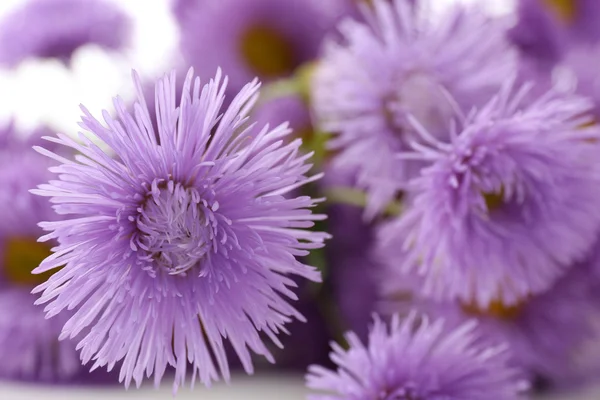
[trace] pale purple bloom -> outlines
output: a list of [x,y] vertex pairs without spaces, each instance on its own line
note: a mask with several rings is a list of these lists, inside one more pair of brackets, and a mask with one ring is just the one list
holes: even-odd
[[311,395],[307,398],[313,400],[417,399],[422,400],[454,399],[485,400],[491,399],[500,400],[519,399],[519,392],[525,387],[518,377],[518,371],[508,366],[507,348],[503,345],[484,346],[478,343],[480,333],[476,330],[477,324],[471,321],[453,329],[447,329],[442,319],[417,321],[416,314],[412,313],[403,322],[395,315],[389,327],[377,317],[370,331],[368,344],[364,345],[354,333],[347,333],[348,350],[337,344],[333,345],[332,360],[338,365],[338,371],[333,371],[317,366],[310,367],[307,379],[308,388],[325,393]]
[[104,113],[105,127],[84,108],[81,127],[105,143],[116,156],[111,158],[81,134],[82,145],[64,135],[48,139],[81,152],[73,161],[36,148],[63,163],[52,170],[59,176],[34,192],[51,198],[56,212],[68,218],[63,222],[45,222],[41,226],[50,232],[41,240],[57,239],[60,243],[55,253],[41,264],[37,273],[65,266],[35,291],[44,291],[39,303],[47,303],[48,316],[77,305],[81,306],[63,328],[62,338],[77,336],[86,327],[90,328],[79,343],[83,364],[93,361],[93,369],[106,365],[110,371],[119,360],[123,360],[120,376],[127,386],[133,380],[139,385],[145,375],[152,376],[158,385],[168,365],[176,368],[174,390],[184,384],[187,367],[191,362],[192,384],[197,377],[206,385],[219,378],[230,379],[224,339],[233,347],[247,372],[252,373],[251,351],[274,361],[263,339],[264,335],[279,345],[277,336],[293,318],[303,318],[287,301],[296,299],[290,274],[316,281],[320,280],[319,272],[295,259],[324,244],[325,233],[305,230],[325,216],[310,213],[316,201],[307,196],[286,198],[286,194],[320,176],[307,178],[309,155],[299,155],[300,139],[282,145],[290,131],[285,124],[275,127],[249,125],[247,115],[258,95],[256,81],[245,86],[226,109],[222,108],[227,82],[219,73],[203,87],[190,69],[184,84],[181,100],[176,99],[175,72],[156,83],[157,132],[153,130],[138,76],[134,77],[139,101],[131,115],[118,97],[114,102],[118,120]]
[[323,58],[317,66],[312,85],[314,108],[321,130],[337,134],[330,142],[331,149],[340,150],[336,163],[347,168],[359,168],[358,185],[367,190],[369,196],[366,214],[369,218],[380,212],[404,185],[406,179],[416,174],[422,165],[397,159],[396,153],[407,149],[408,143],[418,139],[408,121],[408,116],[413,115],[437,137],[443,139],[448,138],[448,127],[457,107],[468,109],[489,99],[515,67],[516,56],[506,41],[503,23],[490,20],[477,8],[457,5],[446,10],[443,15],[434,18],[430,11],[431,1],[421,1],[414,8],[405,0],[389,2],[374,0],[374,9],[364,6],[366,23],[349,20],[344,21],[339,28],[344,39],[338,42],[329,42],[325,48]]
[[553,64],[561,60],[570,47],[574,45],[599,43],[600,39],[600,25],[597,20],[600,16],[600,3],[596,0],[519,0],[518,5],[518,21],[516,25],[509,33],[509,37],[520,49],[523,53],[544,63]]
[[66,62],[70,61],[73,54],[79,47],[90,44],[94,44],[106,49],[117,50],[122,48],[128,43],[131,29],[131,22],[125,12],[108,0],[28,0],[26,3],[9,13],[0,24],[0,63],[10,66],[15,66],[24,60],[30,58],[56,58]]
[[415,147],[415,152],[403,154],[407,158],[424,158],[432,163],[410,185],[411,193],[405,213],[398,220],[381,229],[379,243],[388,263],[401,270],[413,270],[424,278],[423,293],[437,299],[458,299],[484,307],[496,300],[511,306],[527,296],[547,290],[575,262],[583,258],[594,243],[600,226],[600,211],[597,206],[600,193],[598,126],[591,126],[590,105],[587,99],[550,92],[529,105],[521,104],[528,91],[526,86],[514,94],[511,84],[507,84],[496,98],[466,120],[460,133],[454,133],[450,144],[438,142],[421,127],[415,125],[429,145]]
[[511,364],[522,371],[532,381],[543,381],[552,388],[564,388],[595,379],[600,370],[598,362],[594,367],[589,362],[582,367],[584,360],[582,352],[589,344],[600,339],[597,323],[600,313],[600,303],[597,298],[599,278],[592,273],[600,267],[600,247],[596,246],[584,261],[577,263],[547,291],[521,300],[518,304],[506,305],[496,301],[482,309],[475,305],[458,301],[438,302],[421,296],[422,284],[416,276],[402,274],[392,269],[383,281],[389,302],[383,309],[387,313],[407,313],[414,309],[433,318],[444,318],[453,326],[458,326],[468,320],[476,319],[482,332],[482,340],[491,343],[503,342],[509,344]]
[[46,320],[42,309],[33,305],[38,296],[30,294],[36,284],[43,282],[42,277],[30,274],[49,253],[54,242],[38,243],[37,238],[44,232],[36,225],[42,220],[55,220],[61,218],[52,211],[47,200],[30,194],[29,190],[49,179],[52,175],[47,171],[53,162],[31,150],[31,144],[39,140],[39,131],[27,139],[21,137],[10,125],[0,131],[0,199],[2,206],[0,213],[0,314],[0,377],[32,380],[53,381],[69,380],[82,371],[74,342],[70,341],[59,342],[58,338],[63,325],[67,319],[64,313]]
[[231,89],[237,90],[244,84],[255,77],[265,81],[288,76],[299,66],[316,58],[322,41],[326,34],[330,32],[339,18],[354,7],[351,2],[344,0],[237,0],[197,1],[194,5],[185,0],[179,0],[174,5],[181,29],[181,49],[187,63],[192,65],[201,77],[208,76],[219,66],[229,73]]

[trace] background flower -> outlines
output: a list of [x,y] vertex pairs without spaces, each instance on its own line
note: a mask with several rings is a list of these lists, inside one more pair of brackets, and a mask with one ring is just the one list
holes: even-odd
[[73,341],[59,342],[58,338],[63,325],[68,318],[68,312],[51,319],[46,319],[42,310],[33,305],[38,296],[30,294],[33,288],[47,279],[50,274],[32,275],[31,271],[49,254],[54,242],[38,243],[37,238],[44,232],[36,225],[42,220],[57,220],[61,217],[53,213],[48,202],[29,193],[30,189],[50,178],[49,168],[52,164],[50,160],[34,152],[30,146],[39,141],[45,130],[38,130],[25,139],[10,125],[0,131],[0,199],[2,206],[0,213],[0,378],[13,378],[51,382],[72,380],[83,371]]
[[56,58],[68,63],[74,52],[80,47],[90,44],[94,44],[107,49],[116,50],[123,48],[129,41],[131,28],[129,17],[119,8],[112,3],[105,0],[31,0],[5,17],[0,24],[0,63],[10,66],[15,66],[24,60],[30,58]]
[[175,2],[176,15],[179,19],[181,30],[181,46],[185,61],[196,69],[201,77],[209,77],[218,66],[229,73],[231,90],[237,90],[248,81],[256,77],[266,81],[288,76],[299,66],[316,58],[324,36],[330,31],[341,16],[354,9],[353,3],[345,0],[248,0],[241,2],[234,0],[222,0],[218,1],[198,1],[193,4],[186,1]]
[[[336,134],[330,142],[330,148],[341,151],[335,160],[339,166],[351,169],[358,168],[358,185],[370,194],[366,213],[369,218],[379,213],[405,185],[406,181],[417,174],[422,164],[400,160],[396,156],[398,152],[406,150],[410,142],[419,140],[408,120],[409,114],[419,120],[433,135],[442,140],[448,139],[448,128],[458,106],[466,110],[488,99],[513,70],[516,59],[504,37],[505,31],[501,23],[490,20],[477,8],[456,5],[436,19],[431,14],[432,3],[427,1],[419,2],[415,8],[408,1],[398,0],[390,3],[376,0],[373,4],[374,10],[365,7],[365,23],[347,20],[338,27],[344,39],[337,42],[331,41],[325,46],[323,57],[317,66],[312,85],[313,106],[320,130]],[[365,154],[378,156],[365,158]]]
[[423,291],[425,295],[439,299],[458,299],[484,307],[497,300],[511,306],[525,297],[548,289],[575,261],[582,260],[595,242],[600,224],[600,214],[596,205],[599,197],[598,128],[590,123],[590,104],[585,98],[549,93],[530,105],[521,105],[526,88],[513,95],[510,83],[501,93],[467,121],[461,133],[454,134],[451,144],[437,143],[430,137],[431,147],[419,147],[417,153],[434,163],[412,182],[410,204],[398,220],[381,230],[379,244],[388,251],[388,262],[400,269],[412,269],[424,278]]
[[313,400],[397,398],[416,398],[425,400],[447,398],[482,400],[492,398],[500,400],[518,399],[519,385],[516,371],[507,366],[505,346],[483,347],[477,343],[478,334],[475,323],[467,323],[453,330],[445,328],[442,319],[429,322],[426,318],[417,326],[415,314],[411,314],[406,320],[401,322],[397,316],[393,318],[389,328],[380,319],[376,319],[370,332],[368,345],[363,345],[355,334],[350,333],[346,336],[350,349],[344,350],[340,345],[334,344],[331,358],[338,366],[338,371],[332,371],[316,366],[311,367],[307,376],[308,388],[326,393],[309,396]]

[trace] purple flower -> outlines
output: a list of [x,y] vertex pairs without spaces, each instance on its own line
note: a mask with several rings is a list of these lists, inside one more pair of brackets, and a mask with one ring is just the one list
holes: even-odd
[[591,126],[590,105],[586,98],[549,92],[530,105],[521,104],[527,92],[527,86],[513,95],[512,84],[507,84],[498,96],[464,122],[464,127],[459,134],[453,133],[451,144],[437,142],[421,127],[415,126],[431,146],[415,146],[415,153],[405,153],[404,157],[425,158],[433,163],[410,183],[411,195],[405,213],[397,220],[381,230],[379,242],[387,262],[399,269],[415,271],[424,278],[423,294],[437,299],[455,299],[485,307],[496,300],[511,306],[527,296],[547,290],[575,262],[583,258],[594,243],[600,226],[600,212],[596,204],[600,194],[598,127]]
[[30,58],[57,58],[65,62],[69,61],[74,53],[78,48],[88,44],[94,44],[104,48],[116,50],[125,46],[130,36],[130,20],[120,8],[105,0],[30,0],[6,16],[0,25],[0,63],[10,66],[15,66],[24,60]]
[[581,367],[580,363],[584,361],[580,352],[589,344],[600,339],[596,324],[600,315],[600,306],[597,293],[599,280],[592,273],[600,267],[600,247],[596,246],[584,262],[577,263],[547,291],[524,299],[512,306],[496,301],[484,308],[459,301],[437,302],[421,296],[422,282],[414,276],[401,274],[394,270],[384,281],[390,302],[385,308],[388,313],[406,313],[414,309],[433,318],[443,318],[454,327],[476,318],[482,333],[482,339],[490,343],[508,343],[510,350],[511,364],[525,373],[529,380],[542,380],[552,387],[566,387],[596,378],[600,365]]
[[58,342],[58,337],[67,318],[64,313],[46,320],[42,309],[33,305],[38,296],[29,293],[35,286],[48,278],[48,274],[39,276],[30,274],[45,257],[51,254],[52,242],[38,244],[37,239],[43,231],[37,225],[40,220],[55,220],[61,217],[54,213],[46,200],[28,193],[30,189],[47,180],[51,175],[47,170],[53,163],[32,150],[30,145],[38,140],[40,132],[36,132],[28,139],[21,138],[11,125],[0,130],[0,199],[3,205],[0,213],[0,377],[48,381],[62,381],[71,379],[82,370],[73,341]]
[[92,369],[107,365],[109,370],[122,359],[120,379],[128,386],[132,379],[139,385],[146,373],[159,383],[168,365],[176,367],[174,390],[184,384],[188,361],[192,368],[192,384],[197,377],[206,385],[220,378],[229,379],[224,339],[234,348],[247,372],[252,373],[250,350],[274,362],[261,336],[279,344],[277,335],[292,318],[303,318],[287,301],[297,299],[290,287],[294,285],[290,274],[318,281],[321,274],[294,258],[308,254],[308,250],[321,247],[328,234],[305,230],[324,215],[313,215],[309,209],[316,201],[307,196],[285,198],[287,193],[320,176],[304,177],[310,166],[298,152],[300,140],[281,144],[290,131],[285,124],[273,128],[251,125],[246,117],[258,95],[256,81],[245,86],[224,112],[220,112],[227,83],[218,71],[216,78],[202,87],[191,69],[186,78],[180,102],[175,98],[175,72],[156,83],[157,133],[153,130],[138,76],[134,76],[139,102],[131,115],[120,99],[114,100],[118,121],[104,113],[105,127],[83,107],[82,128],[104,142],[116,156],[111,158],[81,134],[82,145],[63,135],[48,140],[73,148],[81,154],[71,161],[39,148],[41,152],[59,160],[63,164],[53,169],[59,178],[39,187],[34,193],[51,197],[56,212],[67,217],[64,222],[47,222],[40,225],[50,232],[41,240],[58,239],[60,244],[53,255],[42,262],[36,273],[65,266],[36,290],[44,292],[38,303],[47,303],[48,316],[80,305],[63,329],[62,338],[75,336],[88,326],[90,330],[79,342],[83,364],[94,360]]
[[401,323],[397,315],[392,320],[389,330],[381,320],[376,318],[370,332],[368,345],[363,345],[354,333],[347,333],[346,338],[350,348],[346,350],[334,343],[331,358],[338,366],[337,373],[318,366],[312,366],[307,377],[307,384],[310,389],[327,392],[307,397],[312,400],[412,399],[429,400],[441,399],[500,400],[518,399],[523,386],[517,376],[517,371],[507,365],[506,346],[482,346],[477,343],[479,336],[473,321],[452,330],[445,328],[443,320],[430,321],[425,319],[418,323],[414,313]]
[[288,76],[300,65],[316,58],[323,38],[332,28],[341,16],[353,8],[352,3],[346,0],[246,0],[242,2],[235,0],[199,1],[192,5],[188,0],[179,0],[174,5],[181,27],[181,43],[182,51],[187,62],[195,67],[200,76],[209,76],[219,66],[228,72],[232,89],[236,90],[251,79],[258,77],[264,81]]
[[520,48],[522,52],[544,63],[554,64],[559,61],[573,44],[590,44],[597,43],[600,39],[600,26],[597,21],[600,16],[600,3],[595,0],[520,0],[518,4],[518,24],[508,33],[511,40]]
[[374,10],[364,7],[366,24],[349,20],[343,22],[339,28],[345,39],[339,43],[329,42],[324,51],[324,57],[317,67],[312,84],[312,93],[315,111],[321,130],[337,134],[330,142],[331,148],[340,151],[336,164],[349,168],[359,168],[358,185],[368,191],[369,198],[366,214],[369,218],[380,212],[404,185],[406,179],[417,174],[422,164],[398,160],[395,154],[406,149],[409,142],[419,139],[408,122],[408,116],[413,115],[438,138],[445,139],[448,135],[448,125],[457,106],[467,109],[489,99],[515,67],[516,57],[507,44],[503,27],[485,17],[480,10],[456,5],[437,19],[431,16],[427,1],[421,2],[415,7],[405,0],[397,0],[391,3],[374,0]]

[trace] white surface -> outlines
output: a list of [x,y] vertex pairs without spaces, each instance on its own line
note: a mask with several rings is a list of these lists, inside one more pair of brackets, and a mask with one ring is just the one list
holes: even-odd
[[[233,400],[237,399],[252,400],[304,400],[308,392],[303,386],[303,376],[286,375],[276,376],[234,376],[230,385],[218,383],[210,389],[198,386],[192,390],[187,387],[179,390],[175,398],[179,400]],[[174,398],[169,384],[166,380],[158,390],[149,385],[145,386],[139,389],[131,388],[127,390],[118,385],[109,387],[77,388],[50,386],[28,386],[11,383],[0,382],[0,400],[134,400],[138,399],[151,400],[170,399]],[[600,400],[600,391],[584,393],[540,398],[534,400]]]
[[[218,383],[211,389],[207,389],[198,385],[193,391],[188,387],[180,389],[177,394],[176,399],[181,400],[195,399],[200,400],[232,400],[236,399],[253,400],[300,400],[305,399],[306,392],[303,386],[303,378],[299,376],[291,376],[234,376],[230,385]],[[173,398],[170,385],[166,380],[160,389],[155,389],[151,386],[144,386],[138,390],[133,387],[126,391],[123,387],[119,386],[87,388],[28,386],[10,383],[0,382],[0,400],[130,400],[143,399],[148,400],[169,399]]]

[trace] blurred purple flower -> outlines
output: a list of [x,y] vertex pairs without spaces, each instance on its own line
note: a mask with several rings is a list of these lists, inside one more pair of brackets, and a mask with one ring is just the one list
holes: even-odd
[[581,351],[590,343],[600,339],[599,331],[595,324],[600,316],[600,303],[598,299],[598,277],[593,277],[593,271],[600,268],[600,247],[596,246],[585,261],[577,263],[548,290],[540,294],[531,296],[514,305],[506,305],[497,301],[482,309],[475,305],[461,302],[436,302],[421,295],[421,283],[417,277],[392,271],[385,279],[385,290],[390,300],[384,309],[387,314],[405,314],[415,309],[432,318],[444,318],[452,326],[457,326],[468,320],[477,319],[482,333],[482,341],[489,343],[508,343],[510,350],[511,364],[525,373],[528,379],[533,381],[541,379],[554,388],[562,388],[593,381],[600,370],[598,362],[593,368],[589,363],[583,369],[579,364],[582,360]]
[[131,22],[128,16],[118,7],[111,2],[104,0],[29,0],[25,4],[8,14],[0,24],[0,63],[13,67],[28,58],[56,58],[66,62],[70,61],[73,54],[78,48],[88,44],[94,44],[104,48],[116,50],[125,46],[129,40],[131,27]]
[[543,63],[554,64],[560,60],[572,45],[597,43],[600,39],[600,25],[597,20],[600,16],[600,3],[596,0],[519,0],[518,5],[518,21],[516,25],[509,33],[511,40],[528,56],[536,59]]
[[326,393],[308,396],[312,400],[413,399],[426,400],[444,399],[497,400],[519,399],[519,393],[523,386],[515,370],[507,365],[508,358],[505,346],[493,346],[485,347],[478,344],[479,333],[473,321],[452,330],[446,329],[441,319],[431,322],[425,318],[418,324],[414,313],[401,323],[397,315],[390,324],[389,333],[385,323],[376,318],[369,335],[369,342],[365,347],[354,333],[346,334],[349,350],[344,350],[339,344],[334,344],[331,359],[339,366],[336,372],[317,366],[312,366],[307,377],[307,386],[314,390]]
[[434,163],[411,182],[411,199],[404,214],[397,221],[381,229],[378,242],[388,263],[401,269],[417,271],[424,278],[423,291],[425,295],[438,299],[457,299],[486,308],[494,300],[509,305],[516,304],[525,297],[548,289],[575,262],[583,258],[594,243],[600,226],[600,211],[597,206],[600,191],[598,126],[591,126],[590,105],[587,99],[550,92],[530,105],[522,106],[521,101],[528,91],[526,86],[515,94],[509,82],[498,96],[464,122],[461,134],[454,133],[450,144],[438,142],[421,127],[415,126],[430,146],[415,146],[415,153],[404,153],[405,158],[423,158]]
[[31,275],[31,271],[49,254],[53,243],[38,243],[37,238],[44,232],[36,225],[43,220],[56,220],[61,218],[53,212],[48,201],[29,193],[30,189],[52,177],[48,170],[52,164],[50,160],[34,152],[30,146],[39,140],[41,130],[26,139],[9,126],[0,130],[0,199],[3,205],[0,212],[0,378],[10,378],[46,381],[69,381],[82,371],[74,341],[59,342],[58,337],[67,318],[64,313],[46,320],[42,309],[33,305],[38,296],[29,293],[35,286],[48,278],[47,274],[42,276]]
[[288,76],[300,65],[316,58],[323,38],[341,17],[355,6],[347,0],[247,0],[241,2],[237,0],[199,1],[193,4],[186,0],[181,0],[174,3],[175,13],[180,22],[182,51],[187,63],[193,65],[201,77],[210,76],[217,67],[222,67],[229,74],[231,89],[237,90],[244,84],[255,77],[265,81]]
[[330,142],[330,147],[340,151],[336,164],[349,168],[359,168],[358,185],[368,191],[367,217],[372,217],[381,211],[403,186],[407,179],[417,173],[422,164],[397,160],[396,153],[407,149],[408,143],[418,139],[406,118],[411,113],[439,139],[448,138],[448,126],[457,106],[467,109],[489,99],[509,74],[514,72],[516,57],[506,41],[503,26],[487,18],[479,9],[460,6],[451,7],[440,18],[433,18],[430,10],[431,2],[423,1],[413,8],[406,0],[397,0],[391,3],[375,0],[373,9],[364,7],[367,24],[349,20],[340,24],[340,30],[345,39],[339,43],[329,42],[324,51],[324,57],[317,67],[312,84],[314,108],[321,130],[337,134]]
[[306,178],[308,156],[298,156],[299,139],[284,145],[281,140],[291,132],[284,124],[271,130],[248,124],[247,114],[258,96],[256,81],[245,86],[221,115],[221,107],[227,83],[218,71],[216,78],[202,87],[191,71],[187,75],[180,103],[175,96],[175,72],[156,83],[158,133],[153,131],[138,76],[134,76],[139,101],[132,116],[118,97],[114,102],[118,121],[104,112],[105,128],[83,107],[82,128],[99,138],[117,155],[113,160],[81,134],[82,145],[65,136],[49,139],[82,153],[74,160],[67,160],[38,147],[39,151],[63,163],[52,170],[59,178],[33,192],[51,197],[56,212],[69,217],[63,222],[45,222],[40,226],[51,232],[42,239],[58,239],[60,243],[55,253],[41,264],[36,273],[65,266],[35,291],[45,291],[38,303],[47,303],[48,316],[77,305],[81,306],[63,328],[62,338],[77,336],[86,326],[91,328],[79,343],[84,364],[94,359],[93,368],[107,365],[110,370],[118,360],[123,360],[120,377],[128,386],[132,379],[139,385],[145,374],[153,376],[158,385],[168,364],[176,368],[174,391],[185,382],[188,360],[192,365],[192,383],[198,377],[206,385],[219,378],[230,379],[223,338],[234,348],[247,372],[253,372],[250,350],[274,361],[262,339],[261,332],[277,344],[277,335],[292,318],[303,318],[287,301],[296,299],[290,274],[318,281],[321,275],[313,268],[294,259],[306,255],[308,250],[321,247],[328,234],[305,230],[325,216],[310,214],[315,201],[308,196],[287,198],[283,195],[319,177]]

